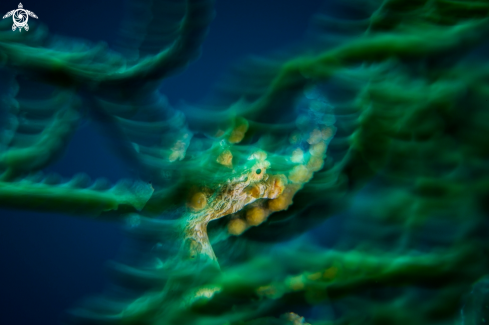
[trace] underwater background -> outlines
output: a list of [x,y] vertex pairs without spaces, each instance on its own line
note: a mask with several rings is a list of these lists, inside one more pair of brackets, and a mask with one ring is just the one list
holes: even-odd
[[[8,158],[18,144],[30,143],[29,136],[7,143],[5,133],[0,133],[0,324],[172,324],[227,325],[440,324],[474,325],[489,322],[489,121],[489,67],[487,63],[489,27],[489,1],[425,0],[278,1],[274,0],[227,1],[187,0],[196,6],[189,49],[202,43],[201,53],[173,57],[175,66],[186,60],[191,62],[164,76],[145,75],[137,80],[102,82],[120,62],[117,56],[103,47],[93,61],[82,56],[77,59],[77,49],[106,42],[110,49],[117,49],[122,23],[144,24],[145,18],[157,24],[161,8],[178,9],[179,0],[127,1],[136,8],[147,6],[151,9],[128,12],[123,1],[44,1],[22,4],[39,17],[29,19],[30,31],[11,31],[11,17],[0,22],[0,132],[12,128],[10,112],[20,124],[47,127],[29,114],[29,109],[46,109],[35,97],[48,84],[79,96],[87,106],[75,106],[81,119],[64,152],[45,168],[31,167],[49,176],[36,178],[20,154],[18,166]],[[115,185],[120,179],[137,179],[132,185],[113,186],[121,198],[136,193],[136,202],[106,209],[95,205],[90,197],[64,199],[42,202],[22,186],[68,187],[78,189],[97,187],[77,174],[85,173],[92,179],[105,178]],[[30,38],[43,24],[51,34],[67,37],[48,44],[58,51],[51,57],[32,48],[32,59],[10,57],[14,43],[37,44]],[[4,14],[18,7],[18,2],[1,1],[0,10]],[[150,122],[174,121],[178,124],[161,131]],[[159,145],[144,136],[156,130]],[[152,99],[163,109],[153,115]],[[14,110],[17,97],[25,115]],[[13,73],[17,73],[20,90],[17,94]],[[216,13],[212,21],[207,16],[212,5]],[[47,61],[30,65],[38,55]],[[201,36],[208,19],[210,23],[206,37]],[[167,100],[151,92],[155,86]],[[126,114],[135,107],[144,113]],[[100,300],[85,299],[105,293]],[[70,121],[68,114],[53,116]],[[124,150],[134,149],[136,159]],[[31,95],[35,101],[21,101]]]

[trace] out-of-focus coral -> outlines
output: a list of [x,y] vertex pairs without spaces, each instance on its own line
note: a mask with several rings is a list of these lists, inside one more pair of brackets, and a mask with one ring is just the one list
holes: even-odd
[[[0,130],[0,207],[65,213],[123,222],[133,245],[130,256],[112,263],[113,285],[107,294],[70,310],[66,324],[394,324],[484,324],[487,313],[489,178],[489,107],[489,66],[485,57],[489,24],[488,1],[418,1],[396,0],[346,2],[356,5],[356,20],[337,20],[322,13],[313,18],[311,31],[303,45],[268,58],[249,59],[218,86],[215,96],[199,106],[171,107],[159,90],[160,82],[196,59],[213,15],[211,0],[162,1],[130,1],[128,11],[149,10],[165,13],[165,18],[149,24],[132,17],[122,29],[118,52],[96,45],[50,36],[42,26],[25,33],[12,33],[3,21],[0,26],[0,62],[10,78],[0,107],[5,118]],[[114,143],[114,151],[137,171],[138,178],[111,186],[102,180],[92,182],[83,174],[67,181],[56,175],[43,176],[42,170],[60,156],[81,120],[88,117],[101,124]],[[24,98],[17,94],[28,76],[37,89]]]

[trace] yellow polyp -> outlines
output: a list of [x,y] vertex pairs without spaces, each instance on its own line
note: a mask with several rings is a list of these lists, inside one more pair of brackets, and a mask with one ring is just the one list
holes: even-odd
[[[265,151],[261,150],[254,152],[250,158],[252,159],[256,159],[260,161],[264,161],[267,157],[267,153]],[[269,165],[269,162],[268,163]]]
[[219,138],[224,135],[225,132],[221,129],[218,129],[215,134],[215,137],[218,138]]
[[275,287],[271,285],[265,285],[267,286],[262,286],[257,289],[256,290],[257,295],[262,296],[269,297],[267,298],[272,298],[278,295],[278,293]]
[[322,138],[323,140],[327,140],[331,138],[333,135],[333,128],[329,127],[324,127],[326,128],[322,128],[321,132]]
[[[181,151],[185,149],[185,145],[186,145],[184,141],[179,140],[177,141],[176,141],[172,148],[173,151]],[[185,136],[187,136],[186,134]]]
[[286,209],[288,206],[288,199],[282,195],[274,199],[270,200],[268,203],[268,208],[272,211],[280,211]]
[[315,172],[320,170],[323,167],[324,161],[322,158],[314,156],[311,156],[306,166],[307,167],[309,171]]
[[319,143],[322,139],[322,134],[320,130],[318,129],[314,129],[309,135],[307,142],[312,145]]
[[175,142],[171,149],[171,153],[168,159],[169,159],[170,162],[175,162],[173,161],[181,160],[185,157],[186,145],[184,141],[179,140]]
[[304,153],[302,149],[298,148],[292,152],[292,154],[291,161],[295,163],[303,163],[304,161]]
[[318,272],[310,274],[307,276],[308,279],[312,281],[316,281],[320,279],[322,277],[322,273],[321,272]]
[[276,198],[268,201],[268,206],[269,210],[273,212],[276,211],[281,211],[286,209],[292,204],[292,200],[293,196],[297,190],[297,188],[293,186],[289,186],[284,189],[284,190],[282,194]]
[[260,198],[261,194],[260,186],[254,185],[247,188],[247,191],[249,195],[255,198]]
[[247,120],[243,118],[239,118],[237,121],[235,128],[232,130],[230,136],[228,137],[228,141],[233,144],[238,143],[242,141],[248,129],[249,125],[248,121]]
[[309,323],[305,323],[305,321],[304,317],[299,316],[299,315],[292,312],[290,312],[283,315],[283,317],[289,322],[286,324],[291,325],[310,325]]
[[193,210],[198,211],[202,210],[207,204],[207,198],[205,194],[201,192],[197,192],[199,193],[195,193],[191,198],[189,205]]
[[331,267],[325,270],[323,274],[323,278],[326,279],[331,280],[335,278],[338,272],[338,268],[334,266]]
[[286,180],[284,175],[275,175],[271,177],[270,177],[268,181],[269,183],[269,190],[268,197],[274,199],[272,198],[276,198],[284,192]]
[[232,167],[232,162],[233,156],[230,150],[225,150],[217,157],[216,161],[220,164],[227,167]]
[[325,154],[327,147],[325,142],[323,141],[320,142],[313,145],[309,148],[309,152],[312,156],[321,157]]
[[288,178],[291,182],[296,183],[304,183],[308,182],[311,178],[312,176],[312,172],[308,170],[307,166],[302,165],[298,165],[293,168],[289,174]]
[[202,298],[207,298],[209,299],[213,297],[214,295],[222,290],[220,287],[216,286],[210,286],[212,287],[207,287],[201,288],[195,293],[194,297],[195,299]]
[[267,214],[265,210],[263,208],[259,207],[253,207],[246,212],[246,220],[248,224],[252,226],[256,226],[260,224],[267,218]]
[[228,231],[229,234],[237,236],[242,234],[247,228],[247,223],[243,220],[239,218],[235,218],[237,219],[233,219],[229,222],[227,227]]
[[288,286],[294,291],[299,291],[304,289],[305,287],[305,283],[304,285],[303,279],[301,275],[297,276],[288,278]]
[[181,151],[172,151],[168,158],[168,159],[170,162],[174,162],[178,160],[183,159],[183,155]]

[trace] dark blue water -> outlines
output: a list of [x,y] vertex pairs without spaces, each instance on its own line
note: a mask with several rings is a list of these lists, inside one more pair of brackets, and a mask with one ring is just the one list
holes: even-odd
[[[0,325],[9,324],[57,324],[64,310],[72,306],[81,298],[101,292],[107,282],[104,272],[104,263],[117,255],[123,236],[116,225],[62,215],[0,210]],[[202,56],[184,72],[165,81],[160,89],[175,106],[181,101],[196,103],[211,91],[212,87],[235,61],[252,54],[265,54],[300,40],[306,30],[310,17],[321,8],[322,0],[223,0],[216,3],[217,14],[204,45]],[[23,2],[24,8],[33,11],[52,33],[95,41],[104,41],[111,45],[116,37],[123,10],[122,1],[97,1],[93,0],[75,1],[44,0]],[[128,168],[110,153],[104,139],[98,135],[92,124],[86,124],[74,137],[64,157],[49,169],[69,178],[77,172],[85,172],[93,178],[105,177],[113,181],[130,176]],[[0,11],[2,16],[19,5],[17,1],[1,0]]]

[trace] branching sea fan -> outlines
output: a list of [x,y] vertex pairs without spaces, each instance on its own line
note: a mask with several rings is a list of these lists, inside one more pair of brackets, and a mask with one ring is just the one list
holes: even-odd
[[[118,49],[51,35],[40,25],[26,33],[12,33],[7,22],[0,25],[0,61],[7,84],[0,108],[3,116],[0,132],[0,205],[3,218],[13,209],[60,213],[122,223],[129,240],[118,260],[110,264],[112,282],[104,294],[76,305],[62,321],[67,324],[223,324],[457,324],[476,325],[489,321],[487,278],[489,271],[489,140],[489,66],[485,59],[489,28],[489,1],[416,0],[350,1],[343,4],[353,19],[337,18],[330,12],[318,13],[311,21],[311,30],[301,43],[266,57],[255,57],[245,60],[219,84],[215,92],[200,104],[172,106],[162,94],[161,83],[198,58],[215,11],[212,0],[128,1],[128,18],[121,28]],[[62,156],[74,133],[86,119],[92,120],[109,139],[114,153],[130,167],[135,177],[112,185],[102,179],[92,181],[84,174],[68,179],[41,172]],[[331,226],[337,238],[326,245],[324,231]],[[165,19],[147,19],[150,12]]]

